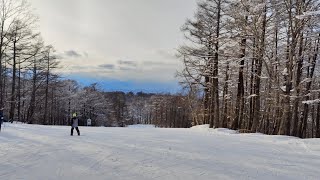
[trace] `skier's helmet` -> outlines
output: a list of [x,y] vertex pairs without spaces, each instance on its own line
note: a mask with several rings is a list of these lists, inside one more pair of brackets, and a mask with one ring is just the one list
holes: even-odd
[[73,113],[72,117],[76,117],[78,115],[75,113]]

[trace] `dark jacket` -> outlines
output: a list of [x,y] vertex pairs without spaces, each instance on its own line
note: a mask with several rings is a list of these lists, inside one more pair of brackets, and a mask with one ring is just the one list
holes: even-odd
[[0,125],[4,120],[3,111],[1,109],[0,112]]
[[74,127],[78,127],[78,118],[74,117],[71,119],[71,126]]

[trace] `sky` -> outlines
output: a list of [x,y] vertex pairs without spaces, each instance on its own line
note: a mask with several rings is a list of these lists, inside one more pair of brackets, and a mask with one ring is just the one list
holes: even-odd
[[179,90],[178,79],[174,76],[182,67],[180,60],[175,56],[177,48],[185,42],[183,34],[180,30],[187,18],[192,18],[196,8],[196,0],[30,0],[35,13],[39,18],[40,31],[44,39],[45,43],[53,45],[57,53],[61,59],[61,66],[64,67],[58,71],[64,77],[78,80],[81,84],[86,85],[97,82],[106,90],[115,91],[119,90],[124,91],[171,92],[176,92]]

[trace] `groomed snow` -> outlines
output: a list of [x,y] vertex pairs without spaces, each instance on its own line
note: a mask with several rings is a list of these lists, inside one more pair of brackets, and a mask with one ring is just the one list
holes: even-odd
[[250,179],[278,179],[282,180],[289,179],[319,179],[320,165],[320,139],[301,140],[297,138],[281,136],[267,136],[259,134],[238,134],[233,131],[225,129],[209,130],[206,125],[187,129],[164,129],[139,126],[127,128],[79,127],[83,136],[69,136],[69,127],[27,125],[21,124],[6,124],[3,132],[0,133],[0,179],[9,180],[23,179],[30,180],[146,180],[154,179],[173,180]]

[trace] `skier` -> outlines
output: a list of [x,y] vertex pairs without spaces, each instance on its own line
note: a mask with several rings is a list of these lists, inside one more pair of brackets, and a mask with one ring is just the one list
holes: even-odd
[[77,114],[76,113],[73,113],[72,117],[73,116],[71,120],[71,127],[72,125],[71,130],[71,136],[73,136],[73,132],[74,128],[75,128],[78,134],[78,136],[80,136],[80,132],[78,126],[78,121]]
[[4,119],[3,114],[3,109],[5,108],[1,108],[0,111],[0,132],[1,130],[2,123]]

